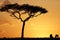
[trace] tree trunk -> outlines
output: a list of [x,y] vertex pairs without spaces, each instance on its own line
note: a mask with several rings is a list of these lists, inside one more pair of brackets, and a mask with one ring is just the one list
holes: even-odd
[[23,21],[22,21],[23,23],[21,35],[22,40],[24,37],[24,32],[25,22],[29,20],[31,17],[30,15],[29,17],[28,17]]
[[21,36],[21,38],[24,38],[24,33],[25,21],[23,21],[22,31]]

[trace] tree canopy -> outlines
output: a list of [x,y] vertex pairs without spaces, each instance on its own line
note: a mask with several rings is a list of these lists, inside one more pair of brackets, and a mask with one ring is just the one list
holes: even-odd
[[[18,12],[23,10],[26,12],[22,13],[22,14],[25,14],[28,13],[29,16],[34,17],[35,16],[35,17],[39,15],[47,13],[48,11],[46,9],[38,6],[29,5],[29,4],[23,4],[23,5],[20,5],[16,3],[15,4],[8,4],[8,5],[6,5],[0,9],[0,11],[4,12],[5,11],[9,12],[9,9],[12,9],[13,10],[12,15],[17,18],[14,14],[17,12],[19,14],[19,16],[21,16],[21,14]],[[37,12],[40,12],[41,13],[35,16],[35,15]],[[21,17],[20,18],[21,18]]]

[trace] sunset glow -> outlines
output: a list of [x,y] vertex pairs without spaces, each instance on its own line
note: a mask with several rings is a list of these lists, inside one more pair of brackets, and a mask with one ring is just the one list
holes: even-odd
[[[56,33],[57,34],[60,36],[60,0],[45,0],[47,1],[43,0],[31,0],[33,1],[29,0],[30,1],[26,0],[25,1],[23,0],[19,0],[13,1],[15,0],[8,0],[12,3],[16,3],[16,2],[21,5],[24,4],[28,4],[38,6],[42,6],[42,7],[47,9],[48,11],[48,13],[44,14],[41,15],[30,19],[30,20],[26,22],[24,34],[24,37],[49,37],[50,34],[53,34],[54,38]],[[0,38],[7,37],[7,38],[10,37],[8,38],[13,37],[21,37],[21,32],[22,24],[21,20],[19,20],[13,17],[9,16],[9,13],[7,12],[0,12]],[[4,1],[6,0],[3,0],[3,1],[0,0],[1,2],[0,1],[0,6],[3,2]],[[23,15],[23,17],[24,17],[24,16]]]

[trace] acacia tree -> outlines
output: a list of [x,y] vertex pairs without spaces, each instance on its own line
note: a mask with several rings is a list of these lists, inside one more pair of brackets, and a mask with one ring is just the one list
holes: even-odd
[[[22,27],[21,38],[24,38],[24,29],[26,21],[27,21],[31,18],[36,17],[39,15],[47,13],[48,11],[44,8],[38,6],[28,5],[29,4],[18,5],[17,3],[15,4],[10,4],[6,5],[0,9],[1,13],[2,12],[6,11],[4,12],[10,12],[12,14],[9,16],[12,16],[16,18],[21,20],[23,23]],[[23,15],[21,14],[28,14],[28,17],[27,18],[23,20],[21,16]],[[24,13],[20,13],[23,9],[24,11]],[[37,15],[36,15],[38,11],[39,12],[41,12]],[[14,14],[18,13],[18,16],[17,16]],[[12,10],[14,11],[11,11]]]

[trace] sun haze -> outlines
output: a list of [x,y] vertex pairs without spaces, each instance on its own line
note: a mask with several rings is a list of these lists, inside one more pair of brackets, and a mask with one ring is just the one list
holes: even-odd
[[[54,38],[56,33],[57,34],[60,36],[60,10],[59,12],[60,8],[60,0],[8,0],[12,3],[16,3],[16,2],[21,5],[24,4],[28,4],[38,6],[40,6],[47,9],[48,11],[48,13],[47,13],[43,15],[43,14],[39,16],[32,18],[28,21],[26,23],[24,33],[24,37],[49,37],[50,34],[53,34]],[[0,38],[4,37],[8,37],[6,38],[11,37],[21,37],[21,33],[22,23],[21,21],[16,19],[16,18],[9,16],[9,13],[7,12],[0,12]],[[1,1],[0,5],[2,5],[2,4],[5,0],[2,1],[0,0]]]

